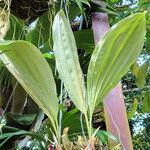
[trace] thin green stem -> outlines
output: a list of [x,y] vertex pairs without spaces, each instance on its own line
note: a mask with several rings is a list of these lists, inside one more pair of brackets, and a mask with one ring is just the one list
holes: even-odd
[[85,134],[83,123],[83,113],[81,111],[80,120],[81,128],[83,136],[85,141],[87,142],[87,140]]
[[92,120],[92,115],[89,115],[89,123],[90,133],[89,137],[90,137],[94,134],[93,133]]
[[90,129],[89,120],[86,112],[85,115],[84,113],[86,123],[88,134],[89,138],[90,136],[90,131],[91,133]]
[[87,127],[89,139],[93,134],[93,130],[92,123],[92,117],[93,111],[91,109],[89,112],[89,116],[88,113],[83,114],[85,115],[85,119]]

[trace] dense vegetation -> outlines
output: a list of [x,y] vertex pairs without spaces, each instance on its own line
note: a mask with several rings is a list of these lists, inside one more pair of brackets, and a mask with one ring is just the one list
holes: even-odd
[[[106,131],[107,124],[105,120],[106,116],[103,105],[103,101],[106,95],[121,81],[127,113],[128,120],[131,133],[133,146],[135,150],[148,150],[150,146],[150,64],[150,2],[147,0],[130,1],[114,0],[107,0],[103,1],[95,0],[59,0],[55,1],[51,0],[23,0],[19,1],[15,0],[5,0],[0,3],[1,10],[0,17],[0,35],[1,39],[0,44],[0,104],[0,148],[5,150],[14,149],[18,150],[25,149],[35,150],[56,149],[72,150],[89,149],[107,149],[116,150],[123,149],[121,143],[120,138]],[[92,12],[102,12],[108,15],[108,24],[112,27],[96,46],[94,42],[94,35],[92,23]]]

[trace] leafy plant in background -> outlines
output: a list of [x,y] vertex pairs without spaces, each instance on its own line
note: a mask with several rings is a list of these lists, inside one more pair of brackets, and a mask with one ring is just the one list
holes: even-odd
[[[53,35],[54,49],[56,61],[56,65],[60,76],[69,95],[71,99],[79,110],[84,114],[86,122],[89,138],[92,139],[95,134],[92,128],[92,117],[94,109],[103,99],[106,95],[118,82],[122,76],[126,74],[129,68],[134,62],[139,54],[143,46],[145,33],[145,13],[141,13],[130,16],[119,22],[111,28],[104,38],[99,42],[94,51],[91,58],[86,79],[87,82],[85,83],[78,59],[77,49],[76,46],[75,41],[69,22],[61,10],[56,16],[54,20],[53,29]],[[59,125],[61,128],[61,124],[58,124],[58,100],[56,91],[56,87],[53,76],[51,70],[43,56],[37,48],[31,44],[25,41],[5,41],[0,43],[1,54],[1,58],[3,62],[8,69],[22,86],[50,119],[53,127],[53,132],[57,138],[58,142],[60,139],[60,134]],[[89,145],[94,143],[89,141]]]

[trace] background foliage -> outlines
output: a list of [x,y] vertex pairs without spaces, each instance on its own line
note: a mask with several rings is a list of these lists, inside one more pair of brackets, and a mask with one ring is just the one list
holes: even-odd
[[[76,2],[70,0],[66,1],[59,1],[54,4],[50,1],[20,1],[12,0],[10,20],[10,27],[4,40],[27,40],[39,48],[51,67],[53,74],[56,74],[55,78],[57,90],[59,96],[62,90],[60,81],[55,70],[54,56],[52,50],[53,41],[52,40],[52,25],[54,16],[60,8],[63,8],[70,21],[75,36],[78,52],[80,62],[84,75],[87,73],[87,68],[94,46],[93,34],[91,28],[91,12],[96,11],[108,13],[109,21],[111,26],[131,14],[139,12],[147,11],[146,17],[147,21],[147,32],[143,49],[141,54],[138,59],[127,74],[122,79],[123,89],[125,97],[131,131],[133,139],[134,149],[148,150],[150,146],[149,138],[150,134],[149,128],[150,126],[150,117],[149,113],[150,109],[150,57],[150,4],[148,0],[140,0],[136,1],[130,0],[125,1],[119,0],[107,0],[102,3],[96,0],[81,0],[83,1],[76,0]],[[25,148],[32,149],[45,149],[50,143],[49,139],[52,135],[48,128],[52,125],[43,113],[32,100],[31,98],[18,83],[16,86],[16,81],[8,71],[5,66],[6,64],[0,63],[0,112],[4,117],[1,118],[1,130],[0,141],[1,139],[0,146],[4,149],[9,149],[13,147],[17,150],[18,146],[21,149]],[[77,125],[73,128],[70,128],[69,133],[69,137],[73,139],[72,134],[76,134],[81,133],[79,114],[72,102],[68,97],[65,90],[63,90],[62,95],[65,100],[65,105],[60,104],[60,108],[63,112],[64,125],[70,123],[70,126]],[[105,126],[102,117],[98,120],[99,117],[96,113],[94,122],[102,126]],[[103,111],[100,103],[98,109],[102,113],[99,115],[103,116]],[[101,137],[106,138],[106,134],[102,134]],[[36,57],[34,54],[32,57]]]

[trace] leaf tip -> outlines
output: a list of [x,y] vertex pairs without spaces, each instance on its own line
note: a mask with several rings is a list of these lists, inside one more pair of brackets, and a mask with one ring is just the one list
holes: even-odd
[[59,16],[64,17],[65,15],[63,10],[61,10],[56,14]]

